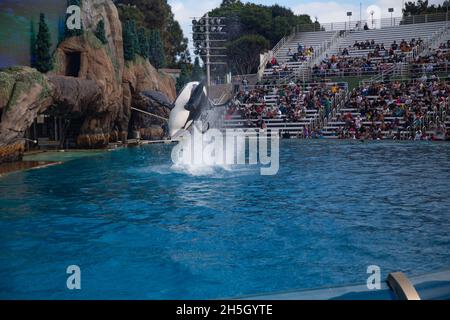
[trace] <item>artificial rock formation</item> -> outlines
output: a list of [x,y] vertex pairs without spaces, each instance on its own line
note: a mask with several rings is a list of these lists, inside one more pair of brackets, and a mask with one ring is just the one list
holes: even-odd
[[158,140],[164,138],[165,132],[164,130],[166,122],[164,119],[168,119],[170,114],[170,109],[160,103],[149,94],[143,93],[138,94],[133,99],[133,106],[139,109],[150,113],[159,117],[150,117],[142,113],[134,112],[131,117],[130,126],[133,132],[139,132],[141,138],[147,140]]
[[[159,91],[172,101],[176,98],[175,82],[171,77],[158,71],[147,61],[139,57],[133,62],[125,62],[123,55],[122,27],[116,7],[111,0],[83,0],[82,8],[83,35],[66,39],[59,45],[54,54],[55,66],[53,71],[44,76],[35,70],[27,67],[15,68],[0,71],[0,162],[20,159],[24,144],[24,134],[39,114],[50,111],[58,116],[81,119],[82,123],[76,142],[80,148],[101,148],[107,146],[109,142],[126,139],[130,127],[140,131],[158,131],[158,134],[144,134],[143,136],[160,136],[162,124],[157,118],[144,120],[139,116],[135,117],[137,122],[130,125],[131,105],[144,110],[152,110],[166,116],[169,112],[167,107],[156,108],[156,102],[142,97],[141,92],[150,90]],[[104,21],[107,44],[102,44],[93,33],[100,19]]]
[[25,144],[24,135],[26,130],[32,123],[38,114],[46,109],[51,104],[50,93],[50,86],[46,78],[42,74],[31,68],[23,67],[25,68],[10,68],[0,73],[0,113],[1,117],[0,128],[0,163],[8,161],[13,161],[20,160],[23,153]]

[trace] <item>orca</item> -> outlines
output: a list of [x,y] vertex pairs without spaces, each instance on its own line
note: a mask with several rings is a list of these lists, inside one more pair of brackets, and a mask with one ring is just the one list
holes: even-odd
[[212,110],[224,109],[230,104],[230,100],[223,104],[217,105],[210,101],[208,97],[204,81],[200,82],[195,81],[187,83],[181,91],[175,101],[169,117],[169,134],[172,139],[176,138],[185,130],[190,130],[195,122],[201,121],[203,128],[198,128],[203,132],[207,131],[217,116]]
[[206,91],[203,85],[199,82],[188,82],[184,87],[179,94],[174,103],[174,106],[170,113],[169,120],[169,133],[172,138],[175,137],[180,130],[187,130],[193,122],[193,116],[198,114],[202,110],[196,110],[203,107],[197,103],[202,101],[201,97],[203,94],[206,98]]

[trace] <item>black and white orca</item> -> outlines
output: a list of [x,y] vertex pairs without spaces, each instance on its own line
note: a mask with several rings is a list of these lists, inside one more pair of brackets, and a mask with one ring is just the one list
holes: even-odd
[[200,82],[190,82],[185,86],[178,96],[171,111],[169,119],[169,133],[172,139],[176,138],[183,130],[190,130],[197,121],[202,124],[202,128],[197,128],[203,132],[207,131],[211,127],[217,127],[217,119],[220,117],[217,110],[224,110],[229,105],[230,100],[223,104],[214,104],[208,97],[204,81]]
[[180,130],[187,130],[190,128],[194,121],[198,120],[203,110],[210,107],[205,86],[203,82],[191,82],[186,84],[178,96],[174,103],[174,107],[171,111],[169,119],[169,133],[172,138],[176,137]]

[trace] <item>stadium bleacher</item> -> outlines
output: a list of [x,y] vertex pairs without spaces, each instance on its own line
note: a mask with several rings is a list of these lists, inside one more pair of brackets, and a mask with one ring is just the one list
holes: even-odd
[[[225,122],[227,128],[256,128],[262,130],[276,129],[286,136],[304,137],[382,139],[441,139],[450,137],[449,80],[450,35],[447,20],[428,23],[401,25],[371,30],[347,30],[308,32],[299,32],[287,38],[274,48],[272,58],[268,60],[262,77],[255,87],[246,87],[237,97],[238,104],[230,109]],[[360,85],[348,90],[345,76],[361,77]],[[334,62],[333,69],[321,74],[317,73],[318,65],[322,65],[322,71],[332,65],[330,59]],[[292,54],[298,52],[299,45],[303,54],[309,47],[313,50],[293,59]],[[257,101],[238,99],[246,95],[252,96],[258,94]],[[338,82],[329,80],[331,76],[343,78]],[[332,108],[328,111],[328,99],[332,99]],[[337,72],[335,67],[345,68],[344,72]],[[390,51],[393,43],[398,46]],[[361,47],[354,43],[365,43]],[[291,97],[287,100],[286,91]],[[340,89],[332,91],[333,86]]]

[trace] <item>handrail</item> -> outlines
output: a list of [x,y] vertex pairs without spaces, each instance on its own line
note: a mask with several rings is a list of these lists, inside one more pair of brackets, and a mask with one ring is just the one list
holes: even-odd
[[363,24],[365,21],[370,29],[380,29],[408,25],[428,23],[450,21],[450,15],[447,13],[435,13],[433,14],[418,15],[405,17],[398,17],[375,19],[361,20],[340,22],[322,23],[319,28],[317,28],[308,24],[301,24],[296,26],[296,30],[302,29],[306,32],[340,31],[347,31],[351,32],[363,30]]
[[312,66],[319,58],[323,56],[323,54],[338,42],[342,37],[342,39],[347,35],[344,33],[336,32],[330,40],[326,40],[314,51],[313,55],[309,60],[304,63],[288,77],[284,80],[288,82],[293,79],[298,79],[297,76],[301,76],[303,81],[310,80],[311,76],[311,70]]
[[410,62],[414,61],[415,58],[419,56],[423,53],[430,48],[434,47],[439,40],[445,35],[447,34],[448,30],[448,23],[446,23],[441,29],[436,32],[429,38],[423,43],[413,49],[411,53],[407,56],[406,61]]
[[277,54],[280,49],[288,42],[292,40],[295,36],[296,32],[295,31],[295,27],[294,27],[289,35],[284,36],[273,48],[269,51],[264,60],[260,61],[260,65],[258,68],[258,78],[259,80],[262,76],[264,72],[266,66],[269,60],[270,59]]

